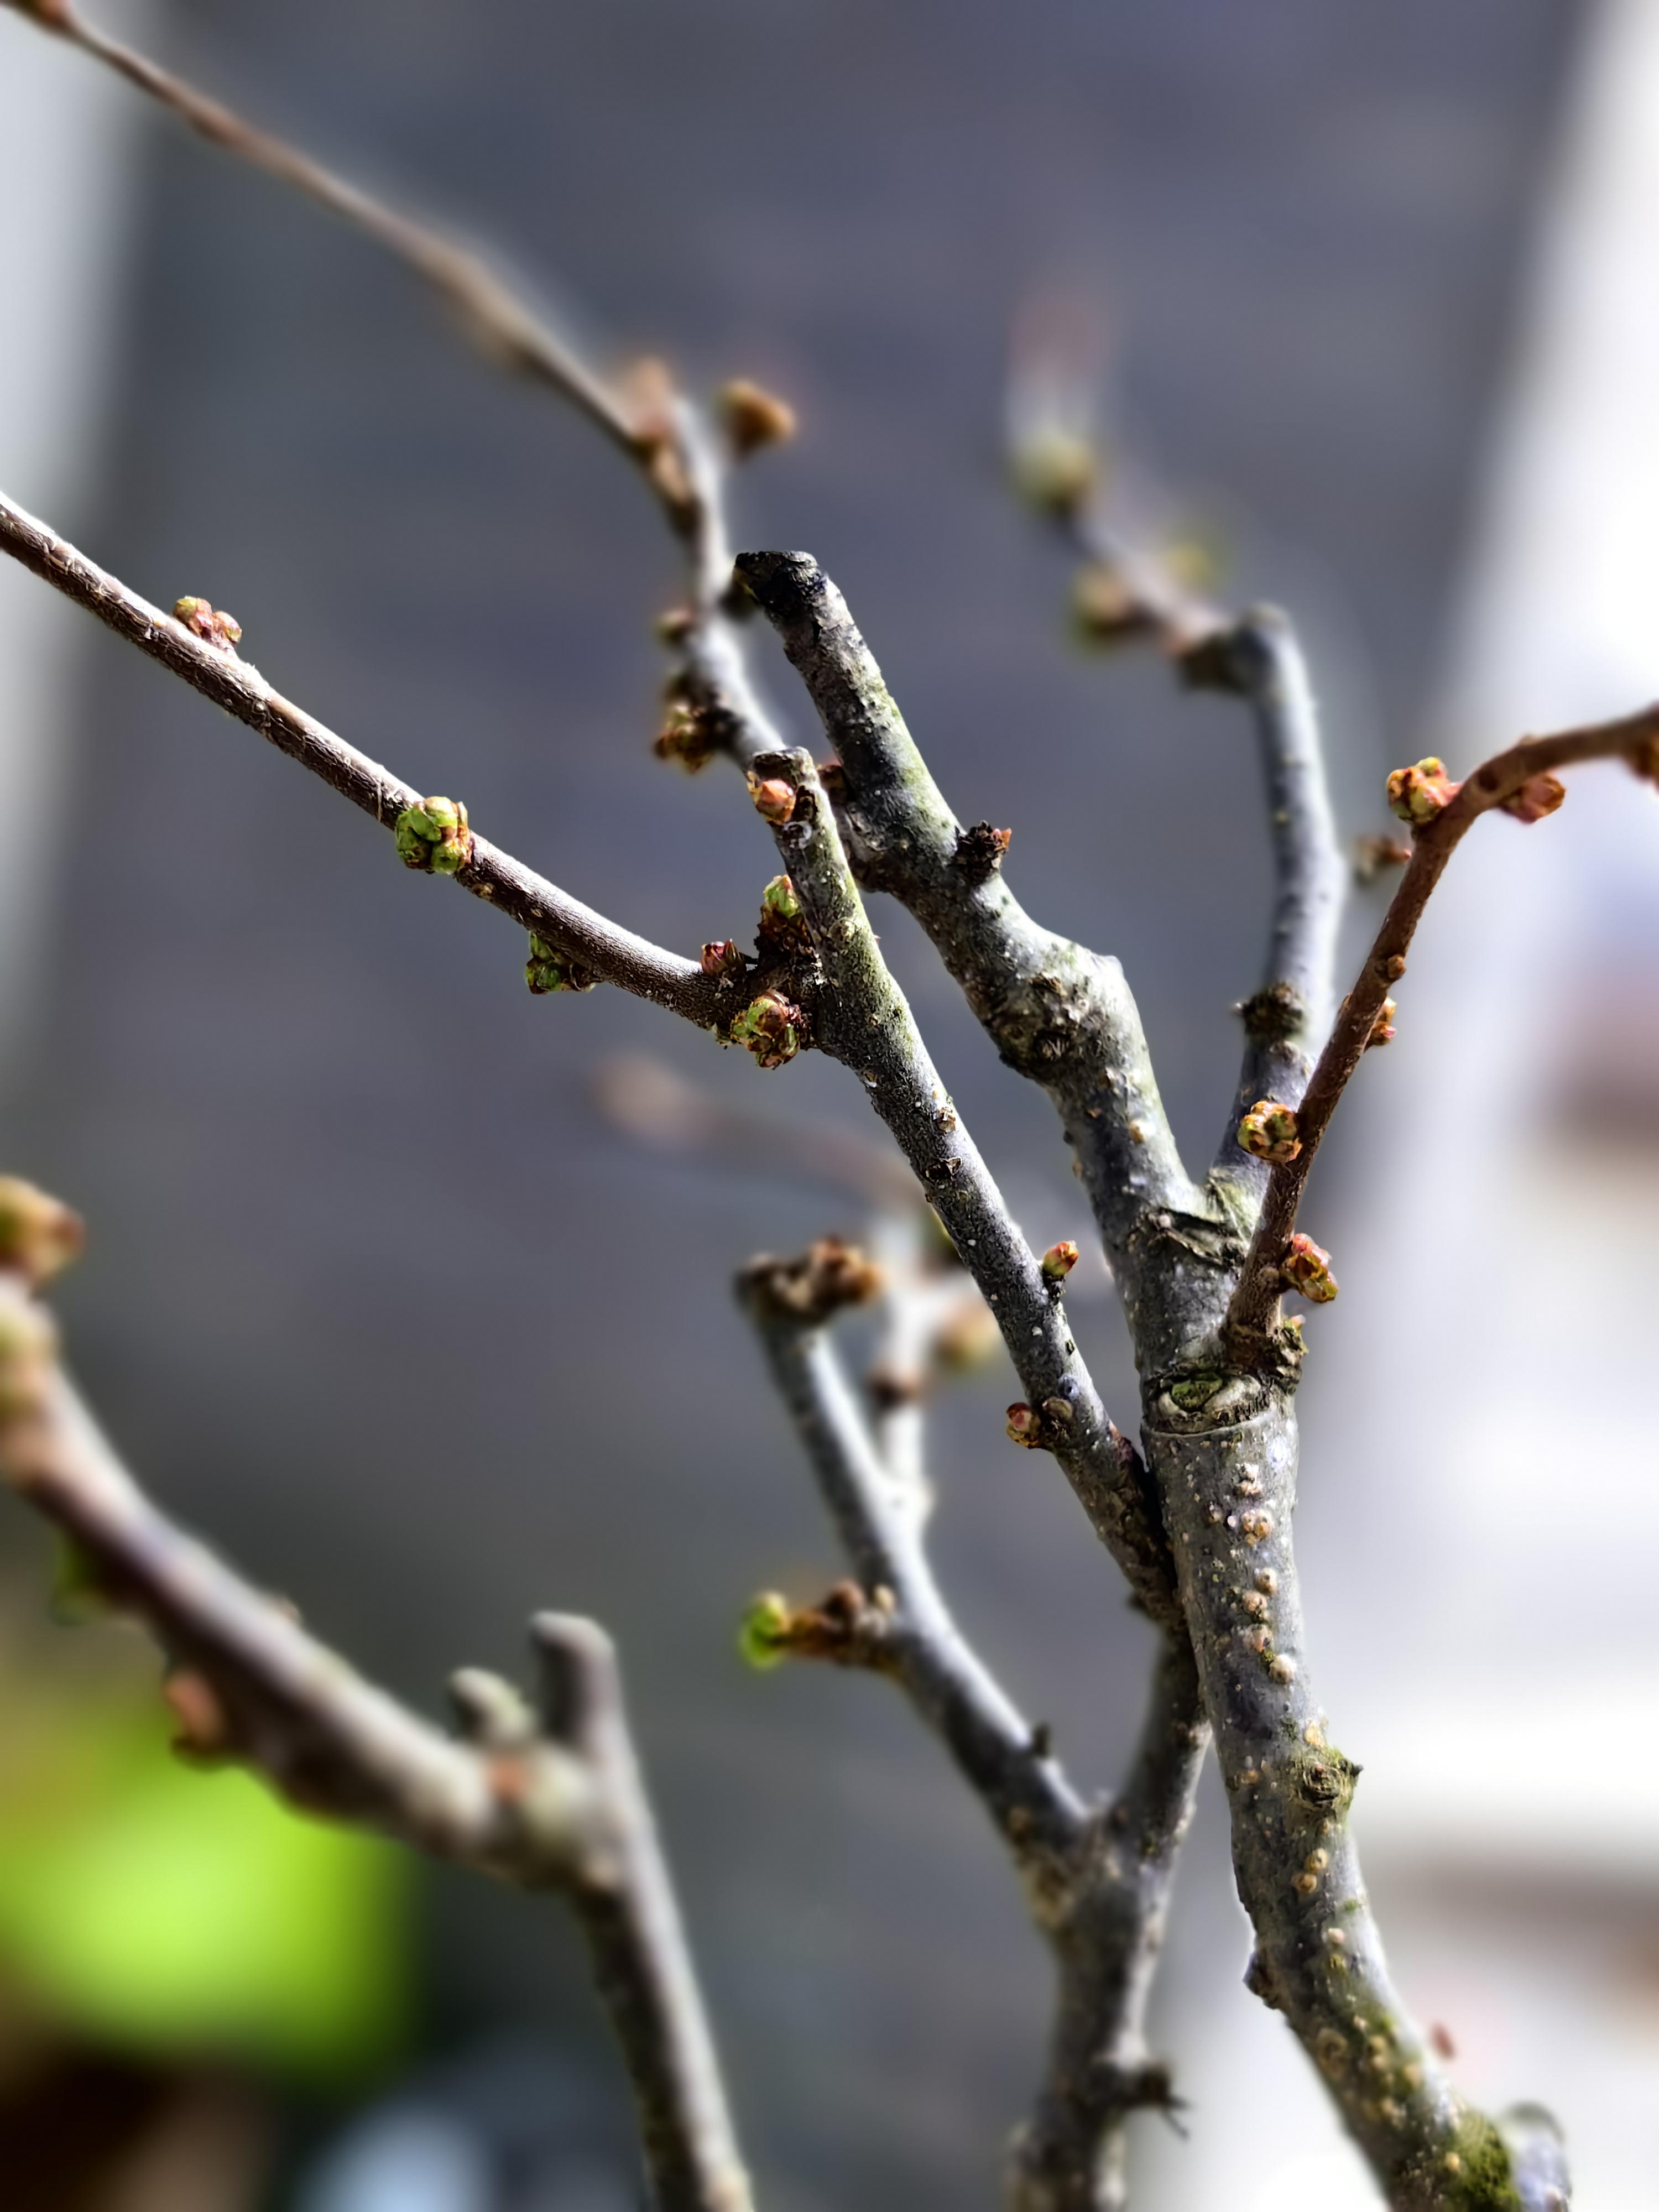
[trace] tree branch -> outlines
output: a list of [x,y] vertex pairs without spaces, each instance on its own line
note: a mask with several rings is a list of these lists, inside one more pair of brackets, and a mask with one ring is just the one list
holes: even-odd
[[815,1044],[858,1074],[871,1103],[894,1136],[967,1269],[998,1322],[1027,1399],[1027,1441],[1054,1452],[1093,1524],[1150,1614],[1166,1622],[1175,1618],[1170,1566],[1139,1455],[1108,1417],[1068,1326],[1057,1281],[1043,1273],[938,1076],[902,993],[887,969],[851,873],[835,817],[809,754],[799,750],[758,756],[752,769],[811,937],[821,977],[816,1001]]
[[1273,1325],[1282,1285],[1280,1272],[1313,1160],[1344,1091],[1371,1041],[1386,998],[1406,973],[1406,957],[1426,904],[1460,842],[1481,816],[1497,808],[1519,811],[1523,820],[1535,820],[1560,803],[1561,787],[1547,788],[1553,770],[1597,759],[1622,757],[1642,777],[1659,781],[1659,708],[1657,704],[1605,724],[1525,740],[1486,762],[1460,786],[1441,784],[1431,814],[1414,830],[1413,855],[1348,998],[1343,1003],[1296,1115],[1296,1152],[1273,1167],[1251,1247],[1226,1318],[1225,1334],[1240,1358],[1251,1358]]
[[1132,1314],[1143,1274],[1133,1231],[1151,1207],[1203,1217],[1206,1206],[1182,1168],[1165,1117],[1136,1009],[1119,965],[1041,928],[1024,914],[1000,872],[1006,833],[960,825],[929,773],[839,592],[808,554],[761,552],[739,555],[736,568],[776,629],[840,757],[833,792],[860,882],[896,896],[919,920],[1006,1063],[1042,1085],[1060,1111]]
[[[1168,2071],[1146,2052],[1144,2022],[1176,1864],[1208,1736],[1185,1628],[1162,1638],[1151,1703],[1127,1787],[1110,1807],[1085,1812],[1041,1732],[1023,1720],[955,1626],[928,1561],[922,1534],[931,1499],[925,1481],[883,1461],[854,1403],[827,1333],[834,1312],[873,1294],[872,1272],[840,1246],[825,1243],[796,1262],[757,1260],[739,1276],[739,1295],[763,1345],[773,1379],[799,1432],[857,1586],[840,1585],[820,1610],[769,1620],[770,1647],[890,1674],[946,1748],[991,1817],[1022,1876],[1033,1919],[1054,1951],[1059,1989],[1049,2063],[1034,2118],[1013,2140],[1010,2174],[1011,2212],[1116,2212],[1124,2202],[1124,2127],[1132,2111],[1171,2105]],[[887,1306],[915,1303],[915,1285],[896,1274],[884,1284]]]
[[544,1613],[531,1626],[543,1678],[538,1712],[498,1677],[465,1669],[451,1685],[465,1741],[451,1741],[372,1686],[164,1516],[140,1492],[57,1364],[55,1330],[14,1261],[0,1267],[0,1474],[74,1546],[79,1570],[105,1601],[143,1618],[170,1660],[169,1698],[185,1728],[179,1748],[201,1759],[246,1762],[301,1810],[371,1827],[531,1890],[557,1889],[568,1897],[587,1939],[594,1974],[634,2084],[648,2163],[663,2212],[746,2212],[750,2201],[712,2043],[652,1818],[632,1757],[612,1646],[592,1623]]
[[[258,672],[227,645],[210,642],[138,596],[0,493],[0,548],[346,798],[388,830],[422,797],[275,691]],[[468,860],[454,872],[457,882],[556,948],[586,980],[611,983],[705,1028],[727,1022],[741,1003],[729,982],[612,923],[476,835]]]
[[757,1259],[738,1277],[738,1295],[764,1349],[771,1377],[801,1437],[863,1604],[848,1622],[847,1650],[825,1654],[893,1675],[943,1743],[988,1812],[1034,1890],[1061,1885],[1085,1822],[1084,1808],[1062,1773],[958,1631],[933,1573],[922,1538],[929,1500],[922,1486],[896,1473],[878,1457],[825,1329],[832,1310],[873,1287],[874,1271],[854,1267],[848,1290],[836,1292],[834,1261],[843,1248],[821,1244],[799,1262]]
[[1127,2203],[1127,2120],[1135,2110],[1171,2111],[1176,2106],[1168,2067],[1151,2057],[1145,2038],[1146,2015],[1162,1942],[1179,1850],[1192,1817],[1199,1773],[1210,1741],[1189,1636],[1182,1627],[1161,1638],[1146,1713],[1127,1784],[1112,1806],[1093,1815],[1085,1855],[1088,1870],[1052,1936],[1059,1971],[1058,2000],[1048,2060],[1033,2118],[1011,2145],[1010,2212],[1120,2212]]
[[276,179],[349,223],[418,276],[451,311],[459,327],[487,358],[567,400],[640,471],[684,551],[691,604],[666,641],[677,653],[677,669],[669,693],[696,717],[698,745],[732,751],[739,762],[780,742],[748,674],[740,641],[724,604],[731,571],[720,471],[707,428],[696,411],[674,391],[659,363],[645,364],[631,392],[605,382],[484,258],[385,204],[79,17],[64,0],[0,0],[116,72],[175,115],[207,142]]
[[1242,1006],[1246,1041],[1238,1091],[1213,1172],[1237,1190],[1241,1206],[1254,1212],[1266,1187],[1267,1165],[1240,1149],[1236,1134],[1242,1115],[1261,1098],[1297,1105],[1310,1078],[1314,1051],[1328,1033],[1332,1017],[1338,934],[1349,872],[1339,847],[1326,784],[1318,714],[1294,627],[1278,609],[1259,607],[1188,649],[1181,664],[1188,682],[1238,693],[1249,703],[1255,723],[1269,817],[1275,884],[1272,929],[1261,987]]

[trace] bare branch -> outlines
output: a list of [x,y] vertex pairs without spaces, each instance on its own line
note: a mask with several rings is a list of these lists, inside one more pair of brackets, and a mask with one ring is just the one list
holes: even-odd
[[1273,853],[1275,895],[1268,950],[1261,987],[1241,1007],[1247,1039],[1239,1087],[1215,1169],[1252,1206],[1260,1201],[1267,1169],[1237,1146],[1236,1134],[1241,1115],[1260,1099],[1297,1104],[1311,1073],[1313,1052],[1330,1030],[1339,927],[1348,878],[1330,809],[1316,706],[1294,628],[1279,610],[1260,607],[1188,650],[1181,665],[1188,682],[1240,693],[1250,705],[1256,724]]
[[842,1549],[875,1619],[848,1623],[862,1634],[847,1658],[893,1675],[946,1747],[1030,1880],[1051,1887],[1061,1880],[1085,1822],[1082,1805],[1020,1715],[963,1638],[933,1577],[922,1540],[928,1501],[923,1487],[896,1474],[878,1458],[826,1332],[824,1303],[790,1295],[815,1256],[799,1263],[757,1260],[738,1278],[739,1296],[765,1350],[773,1381],[800,1435]]
[[915,744],[839,592],[808,554],[742,554],[737,570],[762,605],[806,686],[840,760],[832,790],[860,882],[896,896],[920,921],[1006,1063],[1042,1085],[1060,1111],[1131,1313],[1143,1273],[1134,1232],[1150,1209],[1161,1208],[1207,1223],[1205,1202],[1182,1169],[1158,1094],[1137,1011],[1119,964],[1039,927],[1024,912],[1000,874],[1006,835],[984,825],[965,830],[950,810]]
[[[767,1353],[773,1378],[805,1443],[827,1508],[859,1584],[837,1586],[820,1610],[772,1622],[773,1648],[892,1674],[948,1749],[1012,1852],[1035,1922],[1054,1951],[1058,2001],[1048,2066],[1033,2121],[1015,2137],[1011,2168],[1012,2212],[1114,2212],[1123,2204],[1124,2126],[1132,2111],[1171,2104],[1168,2070],[1148,2057],[1144,2024],[1176,1863],[1208,1737],[1185,1626],[1161,1638],[1152,1700],[1128,1784],[1111,1807],[1085,1812],[1054,1757],[1045,1733],[1026,1724],[960,1634],[939,1590],[922,1540],[931,1496],[919,1469],[897,1468],[878,1454],[825,1332],[835,1310],[869,1292],[868,1276],[849,1267],[841,1247],[817,1246],[801,1261],[756,1261],[739,1279],[739,1291]],[[898,1274],[885,1285],[888,1305],[917,1304],[916,1285]]]
[[1553,770],[1597,759],[1622,757],[1644,778],[1659,779],[1659,704],[1605,724],[1525,740],[1486,762],[1459,787],[1413,770],[1401,772],[1434,787],[1421,805],[1431,810],[1414,828],[1413,855],[1348,998],[1343,1003],[1295,1116],[1295,1152],[1273,1165],[1250,1250],[1226,1318],[1226,1337],[1248,1357],[1272,1327],[1283,1282],[1281,1272],[1311,1164],[1340,1097],[1375,1035],[1385,1000],[1406,973],[1406,957],[1427,902],[1462,838],[1482,815],[1495,809],[1518,812],[1522,820],[1535,820],[1560,803],[1561,787],[1548,788]]
[[[422,804],[422,796],[276,692],[254,666],[226,645],[211,642],[143,599],[0,493],[0,548],[330,786],[390,831],[406,811]],[[586,980],[609,982],[707,1028],[729,1019],[740,1003],[729,985],[690,961],[639,938],[577,901],[481,837],[471,837],[470,858],[455,872],[455,880],[556,949]]]
[[643,363],[627,390],[601,379],[521,294],[513,289],[483,257],[385,204],[76,15],[66,0],[0,0],[112,70],[174,114],[206,141],[266,173],[336,215],[396,258],[432,289],[475,346],[489,360],[568,400],[638,468],[685,552],[691,605],[668,639],[678,658],[671,693],[696,715],[698,746],[731,751],[739,762],[780,742],[748,675],[740,641],[724,605],[731,570],[720,469],[708,434],[697,412],[675,392],[660,364]]
[[902,993],[886,967],[848,866],[835,817],[809,754],[798,750],[757,756],[753,773],[806,924],[823,978],[816,1000],[815,1044],[858,1074],[873,1108],[893,1134],[960,1257],[995,1316],[1028,1401],[1020,1410],[1029,1423],[1019,1438],[1054,1452],[1094,1526],[1153,1617],[1174,1620],[1170,1565],[1138,1454],[1108,1417],[1069,1328],[1057,1282],[1044,1275],[939,1078]]
[[1052,1935],[1059,1972],[1057,2010],[1047,2067],[1033,2118],[1011,2146],[1010,2212],[1121,2212],[1127,2201],[1127,2120],[1135,2110],[1171,2111],[1176,2105],[1168,2068],[1151,2057],[1145,2038],[1146,2009],[1161,1948],[1178,1852],[1192,1816],[1199,1773],[1210,1741],[1189,1637],[1182,1628],[1161,1638],[1146,1713],[1127,1785],[1113,1805],[1093,1816],[1085,1857],[1088,1869]]
[[500,1679],[467,1669],[452,1685],[465,1741],[451,1741],[362,1679],[301,1628],[289,1610],[254,1589],[155,1508],[122,1465],[57,1364],[55,1332],[13,1259],[0,1267],[0,1474],[74,1546],[83,1573],[104,1601],[143,1617],[169,1658],[169,1697],[185,1727],[180,1749],[199,1758],[247,1763],[303,1811],[366,1826],[531,1890],[557,1889],[568,1897],[587,1938],[596,1979],[634,2082],[648,2163],[663,2212],[746,2212],[750,2201],[708,2029],[650,1813],[633,1760],[612,1647],[592,1623],[544,1614],[532,1625],[544,1675],[539,1713]]

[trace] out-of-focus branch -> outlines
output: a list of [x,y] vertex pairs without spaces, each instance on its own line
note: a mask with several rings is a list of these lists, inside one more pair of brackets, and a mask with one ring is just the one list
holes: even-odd
[[1271,1327],[1283,1283],[1282,1270],[1310,1166],[1341,1096],[1385,1017],[1385,1002],[1405,974],[1407,951],[1428,901],[1462,839],[1482,815],[1497,808],[1531,823],[1554,811],[1565,794],[1553,771],[1594,760],[1621,757],[1644,779],[1659,781],[1659,704],[1605,724],[1524,740],[1480,766],[1461,786],[1449,782],[1437,761],[1424,762],[1390,778],[1391,803],[1414,817],[1413,855],[1349,996],[1344,1001],[1297,1112],[1291,1150],[1273,1164],[1251,1247],[1228,1314],[1225,1330],[1237,1352],[1248,1358]]
[[1009,2212],[1121,2212],[1127,2202],[1127,2120],[1135,2110],[1172,2111],[1176,2106],[1168,2068],[1147,2049],[1145,2020],[1161,1948],[1179,1850],[1192,1815],[1199,1774],[1210,1741],[1189,1637],[1182,1627],[1161,1638],[1146,1712],[1127,1785],[1109,1807],[1091,1815],[1085,1879],[1078,1884],[1052,1936],[1060,1979],[1048,2063],[1031,2122],[1018,2132],[1010,2148]]
[[1127,1788],[1108,1808],[1085,1810],[1061,1771],[1046,1735],[1022,1719],[957,1630],[933,1573],[922,1536],[931,1496],[906,1431],[902,1465],[881,1454],[852,1396],[827,1331],[837,1311],[884,1296],[883,1360],[925,1327],[930,1285],[897,1267],[882,1282],[859,1255],[828,1240],[797,1261],[757,1260],[739,1277],[739,1294],[765,1349],[773,1380],[797,1426],[856,1583],[836,1585],[820,1607],[801,1612],[766,1598],[750,1616],[750,1644],[762,1655],[816,1656],[892,1675],[950,1753],[1012,1852],[1034,1920],[1054,1952],[1058,1995],[1049,2062],[1033,2120],[1015,2136],[1010,2167],[1011,2212],[1115,2212],[1124,2203],[1125,2124],[1133,2110],[1171,2106],[1169,2074],[1146,2051],[1146,2015],[1175,1868],[1207,1739],[1188,1633],[1182,1626],[1161,1639],[1152,1698]]
[[180,1750],[203,1759],[246,1762],[303,1811],[366,1826],[532,1890],[556,1889],[568,1898],[587,1937],[595,1977],[634,2082],[648,2166],[665,2212],[746,2212],[750,2200],[708,2028],[627,1731],[614,1653],[604,1632],[587,1621],[545,1613],[531,1626],[541,1678],[535,1707],[498,1677],[465,1669],[451,1684],[463,1741],[450,1741],[362,1678],[307,1633],[288,1609],[255,1589],[167,1519],[137,1486],[58,1364],[55,1328],[32,1294],[31,1224],[51,1220],[40,1195],[10,1181],[0,1186],[0,1475],[75,1547],[80,1577],[106,1602],[143,1618],[169,1659],[169,1698],[183,1725]]
[[1141,1255],[1133,1233],[1150,1210],[1204,1218],[1205,1203],[1183,1171],[1164,1111],[1136,1008],[1118,963],[1040,928],[1021,908],[1000,873],[1008,835],[985,823],[964,830],[938,789],[838,592],[809,554],[760,552],[740,555],[736,567],[778,633],[839,756],[830,788],[860,881],[897,897],[920,921],[1006,1061],[1043,1086],[1060,1113],[1132,1317],[1140,1287]]
[[[618,384],[600,378],[526,297],[508,285],[484,258],[375,198],[79,17],[65,0],[0,0],[122,76],[215,146],[250,164],[343,220],[404,264],[434,291],[474,344],[491,361],[568,400],[640,470],[684,551],[690,605],[665,638],[678,657],[669,696],[695,721],[696,748],[730,750],[740,761],[779,742],[749,678],[739,639],[724,604],[731,574],[721,474],[708,427],[653,362]],[[740,454],[787,434],[787,411],[756,393],[743,422],[729,424]]]
[[902,991],[885,964],[851,872],[836,818],[809,754],[796,750],[757,756],[752,772],[757,803],[771,819],[820,970],[814,1031],[817,1048],[856,1073],[875,1110],[890,1130],[963,1261],[996,1319],[1028,1401],[1019,1407],[1021,1441],[1054,1452],[1093,1524],[1152,1617],[1172,1620],[1172,1571],[1138,1454],[1108,1417],[1069,1328],[1057,1279],[1045,1273],[1013,1220],[1000,1190],[939,1079]]
[[[0,493],[0,548],[343,795],[388,830],[396,830],[400,817],[424,803],[419,794],[275,691],[254,666],[240,658],[230,644],[213,641],[149,603]],[[731,981],[631,933],[571,896],[466,828],[463,811],[459,829],[469,856],[452,872],[459,884],[558,951],[580,981],[605,981],[662,1006],[702,1028],[726,1023],[744,1002]]]

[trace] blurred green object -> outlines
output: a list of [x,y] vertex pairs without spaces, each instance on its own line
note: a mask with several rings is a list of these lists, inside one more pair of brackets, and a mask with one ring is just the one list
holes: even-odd
[[143,2054],[229,2058],[270,2072],[338,2081],[386,2062],[403,2042],[410,2011],[410,1875],[407,1857],[392,1846],[291,1814],[250,1777],[231,1768],[205,1772],[183,1765],[170,1750],[160,1695],[40,1686],[8,1666],[0,1689],[0,1983],[82,2033]]

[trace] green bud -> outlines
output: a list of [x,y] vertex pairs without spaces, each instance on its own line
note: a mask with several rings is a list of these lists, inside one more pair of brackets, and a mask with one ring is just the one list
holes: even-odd
[[537,934],[529,936],[529,955],[525,966],[526,982],[533,995],[562,991],[582,992],[593,988],[597,979],[587,969],[562,953]]
[[1236,1139],[1242,1149],[1270,1163],[1278,1164],[1296,1158],[1301,1149],[1296,1115],[1292,1109],[1275,1102],[1261,1100],[1242,1118]]
[[1079,1261],[1080,1249],[1073,1240],[1064,1240],[1049,1248],[1042,1259],[1040,1270],[1050,1285],[1057,1286],[1064,1282]]
[[729,1041],[747,1048],[763,1069],[776,1069],[795,1057],[803,1040],[804,1020],[799,1010],[776,992],[767,992],[757,998],[732,1019],[728,1034]]
[[453,875],[471,860],[473,842],[465,804],[442,796],[428,797],[400,812],[394,827],[398,854],[406,866],[423,872]]
[[793,1622],[792,1610],[782,1597],[775,1593],[763,1593],[754,1600],[744,1615],[739,1629],[738,1649],[745,1662],[760,1672],[775,1668],[787,1656],[789,1635]]

